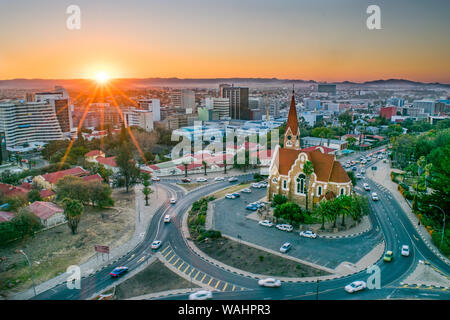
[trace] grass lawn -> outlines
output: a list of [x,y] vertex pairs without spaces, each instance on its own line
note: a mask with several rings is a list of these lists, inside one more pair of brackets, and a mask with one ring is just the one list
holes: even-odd
[[236,192],[245,188],[248,188],[251,184],[249,183],[247,184],[243,184],[233,185],[225,189],[219,191],[213,194],[214,198],[217,199],[223,198],[226,194]]
[[[179,276],[164,266],[164,264],[157,260],[139,273],[123,282],[116,287],[116,291],[114,299],[121,300],[147,294],[170,290],[190,288],[190,282]],[[192,288],[199,288],[194,283]]]
[[[28,256],[33,265],[34,278],[36,285],[65,272],[68,266],[81,264],[94,254],[94,245],[108,245],[115,248],[128,241],[134,233],[135,225],[135,195],[132,189],[127,195],[121,190],[113,190],[113,197],[116,203],[115,208],[111,209],[95,209],[91,207],[86,207],[78,228],[78,234],[72,235],[67,224],[37,233],[31,238],[20,240],[0,246],[0,295],[7,296],[31,287],[31,277],[29,267],[24,256],[15,252],[21,248]],[[101,217],[102,212],[104,217]]]
[[179,185],[183,187],[188,191],[190,191],[199,187],[203,185],[205,185],[205,183],[177,183],[177,185]]
[[225,264],[248,272],[270,276],[289,277],[307,277],[328,275],[327,272],[287,259],[266,252],[225,238],[211,239],[201,242],[196,242],[197,247],[211,257]]

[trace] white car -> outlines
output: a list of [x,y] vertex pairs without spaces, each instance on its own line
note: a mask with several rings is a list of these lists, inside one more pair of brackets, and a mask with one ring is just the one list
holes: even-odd
[[287,243],[284,243],[280,249],[281,254],[282,253],[285,253],[289,251],[292,247],[292,246],[289,242],[285,242]]
[[364,182],[363,187],[366,191],[370,191],[370,187],[366,182],[365,184]]
[[189,300],[203,300],[212,299],[213,296],[211,291],[203,290],[199,290],[201,291],[198,291],[189,295]]
[[228,182],[234,182],[238,181],[238,178],[234,177],[230,177],[232,178],[228,179]]
[[171,215],[165,215],[163,220],[165,224],[166,223],[169,223],[171,219],[170,216]]
[[226,194],[225,197],[227,199],[234,199],[237,197],[235,195],[231,194]]
[[403,245],[401,251],[401,255],[404,256],[409,256],[410,252],[409,247],[408,245]]
[[176,203],[176,199],[174,197],[172,198],[171,198],[170,202],[171,204],[175,204]]
[[363,167],[361,170],[361,174],[365,174],[366,171]]
[[252,183],[251,186],[252,188],[256,188],[259,189],[260,188],[260,184],[258,183]]
[[200,177],[196,179],[196,182],[204,182],[208,181],[207,178]]
[[152,181],[160,181],[160,178],[155,176],[156,177],[152,177]]
[[372,200],[374,201],[378,201],[379,199],[377,193],[373,192],[372,195]]
[[356,176],[357,179],[362,179],[362,175],[359,173],[357,173]]
[[251,189],[247,188],[246,188],[241,191],[244,193],[250,193],[253,191]]
[[309,230],[305,231],[302,231],[298,234],[303,237],[312,238],[314,239],[318,236],[315,233]]
[[162,242],[163,241],[157,240],[155,241],[153,241],[151,245],[151,249],[157,250],[155,249],[157,249],[161,246]]
[[280,287],[281,285],[281,281],[273,278],[267,278],[265,279],[261,279],[258,281],[258,285],[266,287]]
[[216,181],[224,181],[225,180],[224,177],[217,177],[213,180]]
[[278,224],[277,223],[276,228],[283,231],[291,232],[293,230],[293,226],[288,224]]
[[349,293],[353,293],[359,291],[360,291],[366,288],[366,283],[363,281],[355,281],[349,284],[350,285],[345,286],[345,291],[347,291]]
[[261,220],[263,221],[259,221],[259,224],[262,226],[268,227],[272,227],[273,225],[273,223],[271,221],[267,220]]

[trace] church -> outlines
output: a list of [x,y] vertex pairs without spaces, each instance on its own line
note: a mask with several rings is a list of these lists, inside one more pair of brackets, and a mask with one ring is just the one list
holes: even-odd
[[[307,200],[306,193],[308,193],[308,209],[311,210],[319,201],[332,199],[340,195],[351,195],[352,191],[352,184],[351,180],[339,161],[336,161],[334,154],[327,154],[323,147],[319,146],[315,149],[302,150],[300,146],[300,132],[299,128],[294,93],[293,91],[286,127],[284,138],[284,148],[277,145],[274,151],[269,170],[269,176],[267,194],[267,198],[271,201],[276,194],[284,195],[291,201],[296,203],[305,209]],[[309,185],[307,185],[307,177],[303,171],[304,164],[308,161],[312,162],[314,169],[309,178]]]

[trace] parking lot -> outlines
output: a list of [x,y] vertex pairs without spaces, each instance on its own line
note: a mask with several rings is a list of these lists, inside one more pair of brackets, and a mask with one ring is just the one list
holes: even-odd
[[298,235],[298,232],[287,232],[279,230],[274,227],[269,228],[261,226],[255,221],[245,217],[253,212],[245,209],[245,206],[260,199],[266,195],[266,188],[259,189],[251,188],[252,193],[244,193],[240,192],[240,197],[233,199],[221,199],[215,202],[215,211],[213,228],[220,231],[224,234],[250,242],[254,243],[267,248],[278,251],[284,242],[290,242],[294,247],[287,253],[291,256],[330,268],[334,268],[344,261],[355,263],[359,261],[363,256],[372,250],[381,239],[381,235],[373,230],[360,236],[352,238],[332,239],[324,239],[320,238],[314,239],[303,238]]

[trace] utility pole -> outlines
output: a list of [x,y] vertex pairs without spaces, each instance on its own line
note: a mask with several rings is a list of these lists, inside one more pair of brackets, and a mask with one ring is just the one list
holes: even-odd
[[319,297],[319,279],[317,279],[316,282],[316,301],[318,301]]
[[32,268],[32,264],[31,264],[29,259],[28,257],[23,250],[19,250],[19,252],[25,256],[28,263],[29,264],[31,273],[32,281],[34,292],[35,298],[37,295],[34,281],[34,277]]

